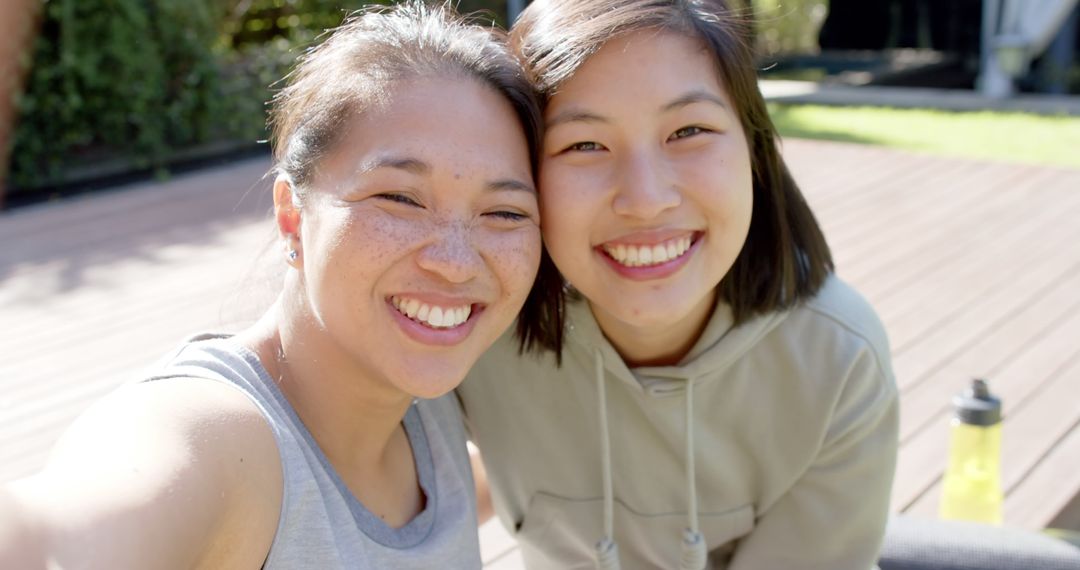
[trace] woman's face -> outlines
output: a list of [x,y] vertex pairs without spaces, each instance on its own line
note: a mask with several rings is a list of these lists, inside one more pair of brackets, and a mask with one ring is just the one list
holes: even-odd
[[440,78],[397,82],[382,103],[348,124],[349,133],[319,165],[301,211],[302,268],[301,280],[314,322],[369,375],[416,397],[435,397],[455,387],[475,361],[514,320],[535,278],[541,250],[538,206],[524,133],[510,104],[494,90],[472,79]]
[[708,50],[697,40],[664,31],[639,31],[610,40],[555,92],[545,111],[546,131],[540,180],[544,238],[552,258],[567,280],[588,299],[598,320],[609,335],[615,326],[637,330],[670,328],[695,317],[703,321],[711,311],[717,285],[731,267],[746,239],[752,210],[752,174],[746,138]]

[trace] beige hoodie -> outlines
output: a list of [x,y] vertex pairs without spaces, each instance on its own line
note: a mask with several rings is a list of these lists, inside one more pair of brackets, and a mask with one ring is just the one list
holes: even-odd
[[[479,362],[458,390],[472,437],[483,453],[498,517],[516,536],[529,569],[604,568],[601,540],[610,535],[624,569],[694,567],[707,549],[710,568],[864,570],[873,567],[884,531],[897,449],[898,400],[884,328],[868,304],[842,281],[832,276],[814,299],[789,311],[764,315],[733,329],[729,308],[720,304],[696,345],[678,366],[628,368],[602,334],[584,301],[567,305],[568,333],[562,368],[556,368],[553,355],[519,357],[514,339],[504,336]],[[697,554],[682,545],[687,527],[700,531],[706,546]]]

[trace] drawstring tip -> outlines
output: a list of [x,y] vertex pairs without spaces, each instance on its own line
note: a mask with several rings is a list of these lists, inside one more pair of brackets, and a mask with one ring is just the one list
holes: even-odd
[[618,552],[618,545],[609,537],[604,536],[595,546],[596,562],[596,566],[597,570],[619,570],[620,566]]
[[707,559],[707,550],[706,543],[703,537],[700,533],[687,528],[683,533],[682,549],[679,567],[680,570],[702,570],[706,567]]

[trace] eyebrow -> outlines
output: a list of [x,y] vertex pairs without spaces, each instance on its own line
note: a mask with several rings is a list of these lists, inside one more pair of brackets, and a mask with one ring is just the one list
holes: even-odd
[[[668,112],[685,107],[692,104],[701,102],[712,103],[724,109],[729,108],[721,98],[704,90],[695,90],[686,93],[661,107],[661,112]],[[601,115],[586,111],[574,109],[570,109],[556,115],[546,123],[545,127],[549,129],[561,124],[573,122],[598,123],[611,123],[610,119]]]
[[390,168],[400,170],[417,175],[425,175],[430,173],[432,169],[429,164],[421,160],[409,157],[389,156],[380,156],[363,163],[357,170],[358,174],[364,174],[382,168]]
[[547,128],[552,128],[561,124],[572,122],[601,123],[610,123],[610,119],[594,113],[573,109],[556,114],[545,126]]
[[486,190],[490,192],[505,191],[523,191],[534,195],[538,194],[534,186],[516,179],[502,179],[491,182],[486,185]]
[[[358,170],[358,174],[364,174],[380,168],[389,168],[401,170],[419,176],[429,175],[433,170],[430,164],[422,160],[410,157],[390,156],[381,156],[363,163]],[[537,191],[534,186],[516,179],[502,179],[489,182],[484,189],[491,192],[500,191],[522,191],[536,195]]]
[[662,111],[670,111],[684,107],[692,104],[701,102],[712,103],[727,110],[727,106],[723,100],[714,94],[703,90],[694,90],[682,95],[671,102],[662,107]]

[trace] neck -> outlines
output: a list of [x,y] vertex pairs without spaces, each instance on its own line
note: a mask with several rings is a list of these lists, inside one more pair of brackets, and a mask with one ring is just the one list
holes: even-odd
[[333,342],[313,318],[305,317],[280,299],[259,322],[239,336],[240,341],[254,350],[272,378],[276,380],[282,392],[335,468],[344,476],[347,472],[366,471],[385,464],[391,443],[400,439],[402,420],[412,400],[411,396],[383,382],[378,382]]
[[603,311],[590,302],[590,308],[602,332],[629,367],[674,365],[681,361],[690,351],[705,329],[714,310],[717,294],[713,292],[692,308],[689,313],[661,322],[637,323],[629,323]]

